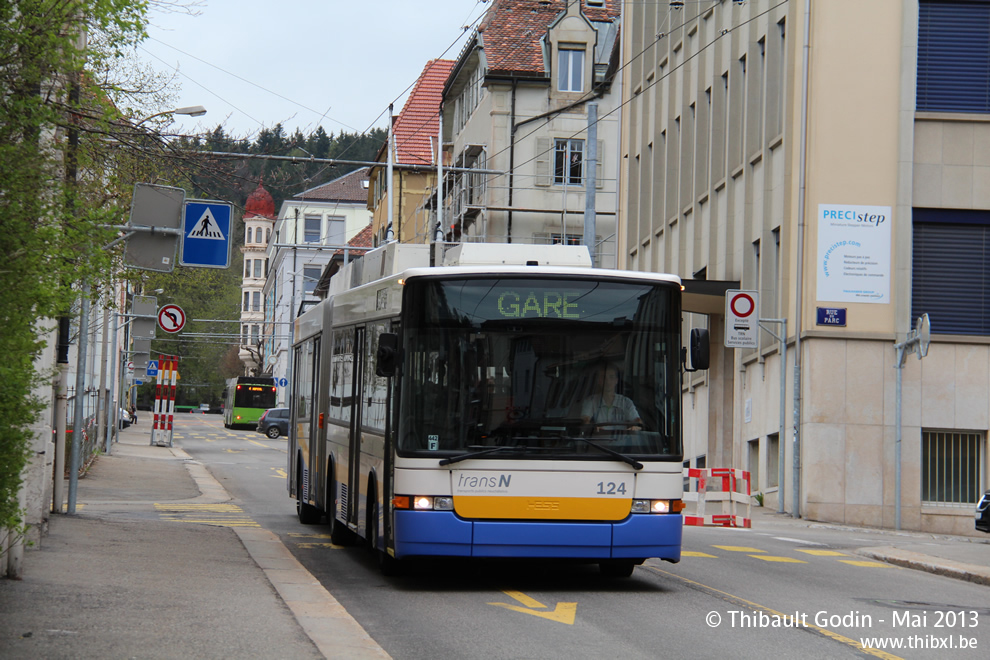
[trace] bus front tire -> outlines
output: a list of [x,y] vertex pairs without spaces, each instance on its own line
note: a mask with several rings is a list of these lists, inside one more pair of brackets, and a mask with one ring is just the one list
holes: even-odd
[[317,507],[303,501],[302,502],[301,496],[297,501],[297,515],[300,523],[306,525],[316,525],[321,521],[322,513]]
[[373,503],[369,501],[369,519],[367,527],[369,534],[369,546],[376,559],[380,571],[384,576],[389,577],[399,576],[405,573],[406,563],[392,556],[384,549],[381,550],[377,548],[379,511],[377,501]]

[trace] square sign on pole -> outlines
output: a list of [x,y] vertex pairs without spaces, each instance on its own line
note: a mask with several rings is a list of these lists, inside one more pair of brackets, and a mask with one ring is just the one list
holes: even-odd
[[162,272],[172,272],[175,262],[176,249],[179,237],[177,233],[180,228],[185,193],[184,189],[143,183],[135,184],[128,227],[138,226],[159,230],[171,230],[176,233],[167,233],[160,231],[137,232],[127,238],[124,253],[124,262],[127,267]]
[[184,206],[182,243],[180,265],[192,267],[221,268],[229,268],[232,222],[232,204],[227,202],[209,201],[187,201]]
[[[134,295],[132,299],[131,311],[134,316],[131,327],[131,335],[133,340],[147,340],[154,339],[157,322],[157,298],[153,296]],[[150,341],[148,345],[150,353]]]
[[759,318],[759,296],[757,291],[726,290],[725,334],[724,345],[728,348],[758,348]]

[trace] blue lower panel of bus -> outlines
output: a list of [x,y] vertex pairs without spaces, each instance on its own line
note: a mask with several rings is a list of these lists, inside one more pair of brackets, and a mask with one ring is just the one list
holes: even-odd
[[395,511],[395,554],[397,558],[416,556],[504,557],[606,559],[626,558],[631,559],[658,558],[679,562],[683,521],[681,515],[634,515],[619,523],[467,521],[450,512],[426,511]]

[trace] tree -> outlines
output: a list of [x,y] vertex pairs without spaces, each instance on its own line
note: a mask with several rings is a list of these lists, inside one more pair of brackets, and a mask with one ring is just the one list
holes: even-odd
[[151,104],[168,100],[167,85],[119,65],[128,49],[143,38],[149,5],[183,9],[182,3],[159,0],[12,0],[0,3],[0,230],[4,235],[0,284],[0,383],[0,492],[0,527],[17,528],[24,517],[17,504],[17,495],[34,437],[32,427],[46,402],[32,393],[52,375],[35,372],[35,360],[46,347],[44,340],[57,317],[71,315],[81,281],[93,284],[94,297],[109,286],[119,249],[106,249],[116,234],[110,227],[126,218],[133,181],[169,178],[176,155],[160,137],[134,120],[129,100],[142,96]]

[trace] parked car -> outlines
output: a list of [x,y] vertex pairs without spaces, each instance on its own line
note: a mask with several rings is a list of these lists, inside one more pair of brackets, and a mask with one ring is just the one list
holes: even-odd
[[289,408],[273,408],[265,411],[260,418],[256,428],[257,432],[263,433],[268,437],[274,439],[288,434]]
[[976,518],[975,525],[976,530],[990,533],[990,490],[987,490],[983,495],[977,506],[975,517]]
[[132,419],[128,411],[123,408],[119,408],[119,429],[126,429],[131,425]]

